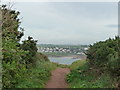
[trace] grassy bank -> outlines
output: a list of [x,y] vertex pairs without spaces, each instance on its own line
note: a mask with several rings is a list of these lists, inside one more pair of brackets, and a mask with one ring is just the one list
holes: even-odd
[[96,69],[93,69],[89,68],[89,66],[86,60],[81,60],[74,62],[71,66],[70,64],[71,73],[67,75],[67,82],[69,83],[69,87],[72,88],[111,88],[115,87],[116,83],[115,85],[115,79],[113,80],[112,76],[111,76],[106,72],[103,73]]
[[30,66],[28,72],[27,70],[27,74],[25,74],[23,80],[22,78],[16,86],[16,88],[44,88],[45,83],[50,79],[48,78],[52,75],[50,75],[50,71],[55,69],[57,66],[57,64],[53,63],[50,62],[47,58],[47,57],[39,53],[38,55],[37,53],[36,59],[36,63],[34,65]]

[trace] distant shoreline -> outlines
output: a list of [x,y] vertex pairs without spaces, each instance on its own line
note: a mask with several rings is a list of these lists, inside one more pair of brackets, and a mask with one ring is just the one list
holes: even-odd
[[48,57],[54,57],[58,58],[65,57],[76,59],[86,59],[87,56],[85,55],[72,55],[62,56],[50,55],[45,55]]

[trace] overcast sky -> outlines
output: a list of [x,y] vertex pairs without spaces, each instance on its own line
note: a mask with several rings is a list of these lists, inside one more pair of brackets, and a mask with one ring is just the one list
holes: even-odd
[[22,27],[26,28],[25,29],[25,36],[21,39],[23,40],[27,38],[29,36],[33,36],[35,40],[36,38],[38,41],[38,43],[43,44],[91,44],[97,41],[108,39],[109,37],[113,37],[118,34],[118,26],[117,28],[118,20],[118,3],[112,2],[106,2],[101,3],[95,2],[70,2],[35,2],[25,2],[17,3],[19,2],[15,3],[13,9],[15,9],[21,12],[20,17],[20,18],[23,17],[22,20]]

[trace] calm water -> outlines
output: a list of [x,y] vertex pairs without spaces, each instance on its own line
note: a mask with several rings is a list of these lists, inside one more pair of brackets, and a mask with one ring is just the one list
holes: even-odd
[[71,64],[75,61],[79,60],[81,59],[74,59],[71,57],[49,57],[49,59],[52,63],[53,62],[60,64],[65,64],[70,65]]

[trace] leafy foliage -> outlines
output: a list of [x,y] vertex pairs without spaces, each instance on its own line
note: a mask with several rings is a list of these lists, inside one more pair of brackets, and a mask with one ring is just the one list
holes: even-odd
[[34,63],[35,61],[34,62],[34,58],[36,55],[37,51],[36,42],[38,41],[34,40],[33,39],[32,37],[28,37],[28,40],[23,41],[23,44],[19,47],[25,51],[28,51],[27,55],[25,55],[27,56],[22,58],[24,59],[26,64]]
[[[49,72],[50,70],[44,67],[45,66],[41,64],[37,65],[39,66],[38,68],[36,65],[36,63],[41,62],[48,63],[52,66],[49,61],[47,57],[40,53],[38,56],[36,44],[38,42],[31,37],[28,37],[28,40],[23,41],[23,42],[21,45],[19,42],[21,38],[24,34],[23,33],[24,29],[20,27],[20,23],[21,23],[19,19],[18,18],[18,14],[19,16],[20,12],[16,12],[16,11],[9,8],[8,9],[6,5],[2,5],[1,7],[0,5],[0,9],[2,12],[2,50],[3,58],[2,63],[3,67],[2,78],[3,88],[26,88],[33,87],[31,88],[43,87],[45,82],[49,77]],[[33,66],[29,67],[30,66],[31,63]],[[27,78],[30,76],[32,78]],[[43,81],[43,78],[47,78],[45,79]],[[39,84],[39,85],[37,84],[38,82]],[[49,66],[48,64],[47,66]],[[36,67],[32,67],[34,66]],[[48,62],[45,62],[46,61]]]
[[[72,72],[68,74],[67,77],[67,81],[69,84],[70,88],[111,88],[115,87],[115,84],[113,83],[113,79],[110,78],[112,78],[108,73],[104,73],[100,74],[102,73],[98,71],[100,70],[94,68],[94,69],[89,67],[89,66],[88,62],[84,60],[84,63],[82,60],[82,63],[80,59],[79,61],[76,61],[79,63],[74,62],[76,63],[71,63],[73,64],[69,67],[73,70],[70,71]],[[80,63],[79,65],[77,64]],[[76,67],[73,67],[74,66]]]
[[120,39],[119,35],[118,38],[116,35],[115,39],[113,39],[109,38],[108,40],[101,42],[95,43],[94,45],[90,45],[90,47],[88,51],[87,52],[87,58],[89,59],[89,63],[91,67],[102,68],[103,68],[109,71],[113,74],[119,76],[120,76],[120,66],[119,68],[120,64],[120,53],[119,55],[120,51],[119,52],[120,48],[120,44],[119,43]]
[[[113,39],[109,38],[109,39],[105,41],[101,41],[93,44],[94,45],[90,45],[90,46],[86,54],[87,54],[87,62],[85,63],[82,61],[78,61],[72,64],[70,67],[72,70],[70,74],[68,74],[67,79],[68,83],[69,83],[71,88],[104,88],[119,87],[117,86],[116,85],[117,82],[119,86],[120,74],[120,37],[118,36],[117,36]],[[82,63],[84,64],[81,64]]]
[[[2,75],[3,83],[3,88],[14,88],[17,83],[18,83],[19,79],[23,77],[25,68],[24,65],[25,67],[24,63],[25,64],[23,59],[22,58],[22,56],[26,56],[26,54],[27,52],[23,50],[18,47],[19,45],[19,41],[22,36],[23,36],[23,31],[22,33],[23,28],[21,31],[18,31],[19,26],[20,22],[18,18],[17,17],[19,14],[20,13],[13,10],[8,9],[7,10],[6,5],[2,5],[0,8],[2,12],[2,46],[3,50],[2,48],[3,58],[2,62],[3,64],[3,77]],[[20,64],[21,60],[23,63],[24,64]]]

